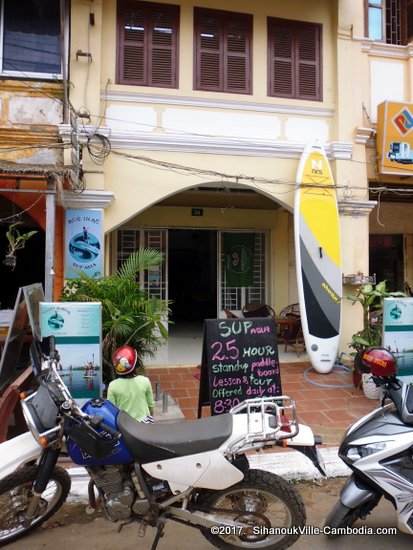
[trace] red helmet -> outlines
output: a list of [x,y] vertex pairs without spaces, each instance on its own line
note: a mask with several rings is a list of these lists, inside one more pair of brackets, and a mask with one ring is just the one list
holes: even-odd
[[396,373],[396,359],[391,352],[383,348],[369,348],[362,353],[361,358],[361,363],[373,376],[382,377],[393,377]]
[[137,361],[138,356],[137,352],[132,346],[124,345],[117,349],[112,356],[112,362],[115,369],[116,374],[121,376],[126,375],[132,372],[135,368]]

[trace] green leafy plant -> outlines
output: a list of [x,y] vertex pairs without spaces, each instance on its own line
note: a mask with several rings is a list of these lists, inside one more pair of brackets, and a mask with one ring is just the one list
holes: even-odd
[[10,225],[6,233],[6,237],[8,241],[8,250],[3,263],[8,266],[9,266],[13,271],[16,265],[16,251],[24,248],[27,241],[37,233],[35,230],[29,231],[25,233],[21,233],[17,227],[23,222],[17,222]]
[[365,284],[361,286],[356,294],[346,297],[354,304],[359,303],[363,309],[363,329],[357,332],[352,337],[350,345],[357,353],[369,347],[381,345],[382,331],[383,299],[389,297],[402,297],[407,296],[402,292],[388,292],[386,281],[384,280],[375,285],[371,284]]
[[167,338],[167,330],[164,323],[168,312],[168,303],[162,300],[148,296],[147,292],[139,286],[137,280],[140,272],[160,266],[163,260],[163,256],[160,252],[150,249],[142,249],[130,255],[114,275],[104,277],[100,279],[94,279],[80,272],[78,278],[66,282],[62,296],[62,301],[98,301],[102,303],[102,319],[104,376],[106,381],[110,381],[114,376],[111,360],[113,352],[120,346],[126,344],[130,345],[138,351],[138,366],[143,367],[143,356],[148,355],[153,355],[156,350]]

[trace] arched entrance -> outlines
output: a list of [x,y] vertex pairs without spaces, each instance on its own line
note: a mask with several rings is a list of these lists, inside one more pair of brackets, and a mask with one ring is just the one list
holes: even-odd
[[[171,301],[168,350],[156,357],[155,364],[186,364],[199,362],[202,336],[202,323],[205,318],[225,317],[225,309],[237,315],[247,303],[267,303],[278,309],[296,300],[296,292],[292,224],[292,215],[273,198],[245,186],[231,186],[220,183],[207,183],[167,197],[130,219],[115,231],[112,238],[112,269],[117,268],[136,248],[149,246],[161,250],[165,256],[165,265],[142,276],[141,284],[153,295]],[[246,268],[242,274],[230,274],[225,261],[231,246],[236,252],[241,244],[244,251],[243,262]]]
[[[0,309],[13,309],[17,292],[19,287],[37,282],[44,283],[45,233],[39,222],[41,218],[36,215],[41,214],[42,202],[44,210],[44,199],[39,200],[38,209],[34,208],[28,212],[16,217],[23,209],[3,195],[0,196]],[[2,263],[8,251],[8,242],[6,234],[10,225],[18,221],[22,223],[17,227],[22,234],[31,231],[37,231],[35,235],[28,240],[24,248],[16,252],[16,266],[14,270]]]

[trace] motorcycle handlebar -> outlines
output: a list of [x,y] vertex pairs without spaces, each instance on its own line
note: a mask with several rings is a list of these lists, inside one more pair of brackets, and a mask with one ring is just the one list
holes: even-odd
[[91,424],[94,428],[100,428],[108,433],[113,437],[118,440],[121,436],[121,433],[113,429],[109,426],[104,423],[103,421],[103,417],[98,416],[94,416],[89,418],[89,420]]

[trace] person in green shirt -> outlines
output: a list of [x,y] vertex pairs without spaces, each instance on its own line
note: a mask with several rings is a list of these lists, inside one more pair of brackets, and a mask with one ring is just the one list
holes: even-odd
[[130,346],[123,346],[115,351],[112,358],[113,364],[118,378],[113,381],[109,384],[107,397],[112,403],[138,421],[148,423],[153,422],[154,399],[150,380],[145,376],[137,374],[136,364],[137,362],[137,351]]

